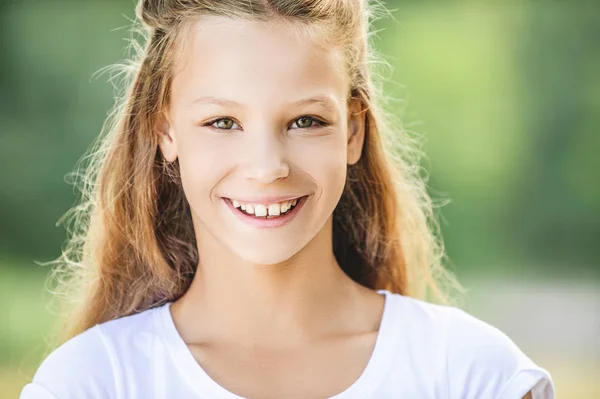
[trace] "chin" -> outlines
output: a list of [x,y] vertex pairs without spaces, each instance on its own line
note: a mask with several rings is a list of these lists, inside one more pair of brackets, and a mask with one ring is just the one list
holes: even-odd
[[300,249],[299,248],[285,247],[274,248],[271,243],[265,243],[262,245],[247,245],[242,248],[238,247],[235,250],[235,254],[241,259],[247,262],[258,265],[274,265],[282,263],[288,260],[298,253]]

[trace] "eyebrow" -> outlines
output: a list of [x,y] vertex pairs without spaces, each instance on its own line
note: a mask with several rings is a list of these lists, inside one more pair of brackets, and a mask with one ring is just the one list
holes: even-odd
[[[320,105],[332,112],[338,109],[335,102],[328,96],[320,95],[321,96],[310,97],[292,102],[287,106],[295,106],[310,105],[315,104]],[[230,106],[243,107],[242,104],[232,100],[210,96],[203,96],[192,101],[191,105],[206,104],[213,104],[225,106]]]

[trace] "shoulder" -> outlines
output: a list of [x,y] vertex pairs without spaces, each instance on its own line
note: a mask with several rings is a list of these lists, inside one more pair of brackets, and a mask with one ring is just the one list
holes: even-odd
[[21,399],[54,398],[63,399],[80,397],[103,398],[114,396],[111,388],[114,384],[110,371],[113,367],[111,356],[108,352],[99,326],[95,326],[76,336],[67,341],[53,351],[46,357],[38,368],[31,383],[25,386],[21,394]]
[[504,333],[497,328],[456,307],[439,305],[395,294],[399,310],[399,318],[404,320],[412,344],[417,343],[420,348],[412,349],[425,353],[431,363],[445,363],[438,369],[444,371],[449,398],[468,398],[521,399],[528,391],[533,390],[533,399],[554,399],[554,387],[549,373],[537,365],[521,351],[519,347]]
[[21,393],[21,399],[32,399],[109,398],[119,397],[123,379],[122,357],[129,354],[119,352],[124,350],[129,353],[144,349],[136,345],[139,336],[143,336],[150,326],[152,310],[148,310],[134,315],[124,317],[99,324],[70,339],[54,350],[46,357],[38,368],[31,383],[26,385]]
[[497,328],[457,308],[449,308],[450,314],[447,335],[447,355],[450,390],[456,393],[462,393],[461,397],[492,397],[500,399],[521,398],[532,389],[534,399],[549,399],[554,398],[554,387],[549,373],[544,369],[538,366],[504,333]]

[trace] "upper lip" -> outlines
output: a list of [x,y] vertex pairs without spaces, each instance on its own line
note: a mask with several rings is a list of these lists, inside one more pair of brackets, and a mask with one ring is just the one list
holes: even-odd
[[307,195],[289,195],[287,196],[268,196],[246,197],[223,197],[231,200],[235,200],[241,203],[248,204],[271,204],[278,203],[295,199],[299,199]]

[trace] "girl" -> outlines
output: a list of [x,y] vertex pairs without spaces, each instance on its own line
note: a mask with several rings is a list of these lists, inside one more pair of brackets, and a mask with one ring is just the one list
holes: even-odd
[[63,344],[47,357],[21,395],[21,399],[120,398],[336,398],[444,398],[553,399],[553,384],[548,372],[537,366],[502,332],[448,304],[433,304],[434,299],[448,300],[443,287],[454,280],[441,269],[442,248],[430,223],[432,207],[414,160],[393,157],[391,153],[410,154],[408,142],[397,145],[386,139],[399,132],[383,121],[370,69],[372,52],[367,39],[372,6],[361,0],[142,0],[136,8],[149,36],[134,70],[134,78],[110,132],[96,149],[86,177],[85,202],[75,210],[76,231],[60,262],[70,278],[62,278],[64,291],[73,297]]

